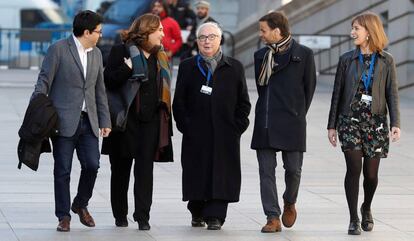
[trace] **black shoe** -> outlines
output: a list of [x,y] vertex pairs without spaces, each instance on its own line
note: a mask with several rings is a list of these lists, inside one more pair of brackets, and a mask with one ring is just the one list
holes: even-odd
[[122,218],[120,219],[115,219],[115,225],[118,227],[128,227],[128,222],[126,218]]
[[360,211],[361,211],[362,219],[361,226],[364,231],[372,231],[374,224],[374,223],[371,211],[369,210],[364,210],[363,207],[362,205]]
[[193,217],[191,223],[192,227],[205,227],[205,221],[200,217]]
[[348,228],[348,234],[351,235],[360,235],[361,233],[360,221],[358,220],[354,221],[351,221]]
[[215,218],[211,218],[213,219],[209,219],[207,222],[208,227],[206,228],[209,230],[220,230],[222,225],[222,224],[219,219]]
[[150,230],[151,227],[150,226],[148,222],[146,221],[142,222],[138,222],[138,229],[140,230],[142,230],[147,231],[145,230]]

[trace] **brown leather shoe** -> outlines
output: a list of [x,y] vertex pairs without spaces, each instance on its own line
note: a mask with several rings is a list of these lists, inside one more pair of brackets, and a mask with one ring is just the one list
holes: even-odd
[[282,215],[282,222],[285,227],[289,228],[293,226],[296,220],[297,214],[295,207],[295,204],[290,204],[286,202],[284,204],[284,211]]
[[57,227],[57,231],[62,232],[69,232],[70,230],[70,217],[64,216],[66,217],[64,217],[60,220],[58,225]]
[[72,206],[71,209],[74,213],[79,215],[80,221],[80,222],[86,226],[90,227],[94,227],[95,225],[94,219],[92,217],[88,211],[87,208],[79,208]]
[[281,226],[280,219],[278,218],[271,218],[273,219],[268,219],[267,223],[261,230],[262,233],[269,233],[280,232],[281,230]]

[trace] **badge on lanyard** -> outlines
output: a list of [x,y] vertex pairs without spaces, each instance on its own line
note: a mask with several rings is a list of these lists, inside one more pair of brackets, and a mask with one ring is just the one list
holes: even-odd
[[371,103],[372,101],[372,96],[364,94],[362,94],[361,101],[368,103]]
[[211,95],[212,91],[212,87],[209,86],[209,85],[211,78],[212,74],[210,70],[208,69],[207,75],[206,73],[202,67],[200,61],[201,61],[201,57],[199,54],[197,57],[197,64],[200,71],[204,77],[206,77],[207,80],[205,85],[202,85],[200,92],[204,94]]
[[202,88],[201,86],[200,92],[204,94],[211,95],[212,91],[212,87],[206,86],[207,85],[202,85]]
[[[361,101],[366,103],[369,104],[372,102],[372,96],[367,94],[369,92],[369,88],[371,84],[372,80],[372,75],[375,62],[376,53],[373,53],[371,57],[370,65],[369,68],[368,73],[364,72],[361,77],[362,80],[364,85],[365,91],[366,94],[363,94],[361,97]],[[363,58],[361,52],[359,54],[359,60],[362,67],[363,65]]]

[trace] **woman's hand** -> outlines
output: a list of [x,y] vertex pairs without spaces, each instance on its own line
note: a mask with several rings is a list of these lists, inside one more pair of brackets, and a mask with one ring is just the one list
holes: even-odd
[[131,70],[132,68],[132,62],[131,58],[126,59],[128,58],[124,58],[124,62]]
[[330,142],[333,147],[336,147],[337,143],[337,133],[335,129],[328,129],[328,138]]
[[401,133],[400,128],[396,127],[392,127],[391,130],[390,135],[390,139],[391,137],[392,142],[395,142],[399,140],[400,139],[400,135]]

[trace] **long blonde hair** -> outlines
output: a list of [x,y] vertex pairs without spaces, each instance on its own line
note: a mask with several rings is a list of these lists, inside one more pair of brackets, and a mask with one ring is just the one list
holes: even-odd
[[356,16],[352,19],[351,26],[356,22],[367,30],[369,37],[368,43],[370,50],[374,51],[375,52],[381,52],[385,47],[388,43],[388,39],[385,33],[383,26],[383,24],[379,16],[372,12],[368,11],[363,13]]

